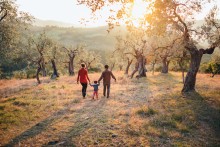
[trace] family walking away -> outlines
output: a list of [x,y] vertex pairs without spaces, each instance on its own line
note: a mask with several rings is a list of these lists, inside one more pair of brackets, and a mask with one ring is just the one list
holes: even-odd
[[85,69],[85,64],[81,64],[81,68],[78,72],[77,83],[78,84],[80,80],[80,82],[82,86],[82,95],[84,99],[86,95],[87,85],[88,87],[88,81],[91,87],[92,86],[94,89],[93,93],[93,97],[92,98],[94,99],[96,95],[97,100],[98,98],[98,88],[100,84],[100,81],[103,80],[103,92],[104,98],[106,95],[106,90],[107,92],[107,98],[109,98],[110,94],[110,87],[111,83],[111,79],[112,77],[115,81],[116,83],[116,79],[112,72],[108,69],[109,67],[108,65],[104,65],[105,69],[102,73],[101,76],[98,81],[94,81],[94,83],[92,84],[90,84],[90,80],[88,76],[88,72],[86,68]]

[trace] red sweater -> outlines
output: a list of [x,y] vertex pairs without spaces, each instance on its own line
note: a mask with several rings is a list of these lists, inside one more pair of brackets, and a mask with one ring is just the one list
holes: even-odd
[[91,80],[89,79],[87,70],[85,68],[81,68],[78,73],[77,83],[78,82],[80,81],[80,83],[87,83],[87,78],[89,82]]

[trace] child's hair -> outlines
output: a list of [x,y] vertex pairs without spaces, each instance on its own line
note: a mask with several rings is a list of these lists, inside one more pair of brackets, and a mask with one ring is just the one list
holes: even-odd
[[95,81],[93,82],[96,84],[99,82]]
[[85,67],[85,63],[84,65],[82,62],[81,67]]

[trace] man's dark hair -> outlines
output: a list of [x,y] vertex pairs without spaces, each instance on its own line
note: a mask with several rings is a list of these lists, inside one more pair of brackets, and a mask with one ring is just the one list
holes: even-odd
[[110,67],[107,65],[104,66],[106,70],[107,69]]
[[85,67],[85,64],[81,64],[81,67]]
[[99,82],[95,81],[93,82],[96,84]]

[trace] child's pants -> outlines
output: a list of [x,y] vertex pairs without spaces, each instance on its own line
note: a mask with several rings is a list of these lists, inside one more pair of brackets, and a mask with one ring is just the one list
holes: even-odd
[[93,99],[95,96],[95,94],[97,99],[98,97],[98,91],[94,91],[93,95]]

